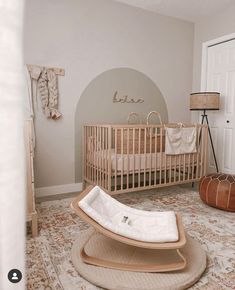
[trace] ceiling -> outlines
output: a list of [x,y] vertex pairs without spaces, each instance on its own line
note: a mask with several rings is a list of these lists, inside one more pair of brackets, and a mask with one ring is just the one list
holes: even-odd
[[123,3],[133,6],[161,14],[175,17],[192,22],[196,22],[200,18],[206,16],[211,15],[225,8],[230,6],[230,4],[234,3],[234,0],[114,0]]

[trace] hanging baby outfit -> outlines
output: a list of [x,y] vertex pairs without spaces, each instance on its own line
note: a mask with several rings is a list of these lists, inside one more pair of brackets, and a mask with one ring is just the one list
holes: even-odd
[[61,116],[61,113],[57,110],[58,100],[58,85],[57,76],[53,70],[48,68],[43,68],[38,80],[38,87],[41,99],[41,102],[44,113],[48,118],[57,119]]
[[35,66],[34,66],[30,73],[32,80],[36,80],[40,96],[42,108],[44,113],[47,117],[55,120],[61,117],[62,114],[58,111],[57,106],[58,108],[58,99],[59,95],[58,90],[58,81],[56,73],[52,69],[43,67]]

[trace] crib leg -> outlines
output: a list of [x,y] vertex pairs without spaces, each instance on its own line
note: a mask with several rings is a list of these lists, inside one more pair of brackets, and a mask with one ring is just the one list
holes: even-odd
[[87,186],[87,182],[84,180],[83,179],[82,186],[82,190],[85,190]]
[[32,237],[35,238],[38,234],[38,223],[37,218],[37,214],[36,212],[32,214],[32,222],[31,220],[32,226]]

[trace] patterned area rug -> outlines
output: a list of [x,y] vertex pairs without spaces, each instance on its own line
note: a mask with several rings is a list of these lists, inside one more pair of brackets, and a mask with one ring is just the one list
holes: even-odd
[[[235,289],[235,213],[225,212],[208,206],[202,203],[197,192],[179,187],[170,187],[156,190],[118,195],[115,197],[121,202],[133,207],[146,210],[172,210],[180,212],[182,214],[185,227],[188,234],[199,242],[207,253],[208,257],[208,265],[206,270],[200,280],[190,289],[195,290],[228,290]],[[68,198],[63,200],[44,202],[37,204],[37,209],[39,216],[39,224],[40,232],[38,237],[34,239],[29,235],[27,241],[27,289],[34,290],[40,289],[41,290],[94,290],[100,289],[85,280],[77,273],[72,264],[70,254],[72,245],[78,234],[89,227],[70,209],[70,203],[72,199]]]

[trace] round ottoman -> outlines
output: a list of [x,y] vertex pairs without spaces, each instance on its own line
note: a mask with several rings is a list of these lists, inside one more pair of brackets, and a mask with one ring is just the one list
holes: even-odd
[[199,185],[199,193],[202,200],[202,201],[211,206],[214,207],[228,211],[235,211],[235,175],[226,174],[220,173],[214,173],[202,177],[200,180]]

